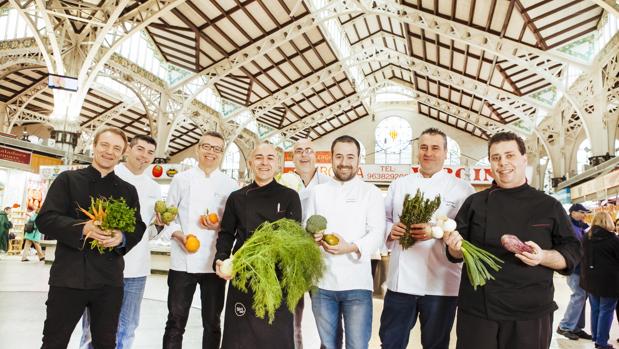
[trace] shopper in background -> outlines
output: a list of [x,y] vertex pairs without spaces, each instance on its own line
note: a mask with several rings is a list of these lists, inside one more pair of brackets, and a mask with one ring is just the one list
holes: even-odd
[[[131,348],[135,335],[135,331],[139,324],[141,306],[147,277],[150,273],[150,259],[149,234],[145,233],[139,243],[128,253],[124,256],[125,266],[123,277],[123,297],[116,338],[116,349]],[[154,221],[155,213],[155,201],[161,199],[161,191],[160,187],[145,170],[154,160],[156,148],[156,142],[152,137],[145,135],[138,135],[133,137],[125,154],[126,161],[116,166],[115,171],[116,175],[134,186],[137,190],[140,204],[140,213],[143,221],[149,223]],[[83,331],[80,348],[93,348],[90,328],[89,313],[85,311],[82,321]]]
[[[202,349],[219,349],[221,334],[220,317],[224,302],[225,290],[225,281],[216,275],[212,265],[215,257],[215,245],[220,229],[219,221],[214,223],[207,219],[200,218],[208,212],[216,213],[220,220],[224,213],[224,209],[227,198],[237,187],[236,182],[219,169],[225,148],[224,136],[216,132],[207,132],[200,139],[196,148],[197,166],[175,175],[171,183],[166,200],[168,206],[178,207],[178,214],[173,222],[162,231],[162,235],[173,240],[170,247],[170,269],[168,275],[168,315],[163,340],[163,348],[181,348],[183,337],[196,287],[200,286],[201,306],[201,313],[203,328]],[[199,249],[193,253],[188,252],[185,246],[188,234],[194,234],[200,242]]]
[[583,239],[583,245],[584,253],[582,262],[580,286],[589,293],[591,308],[591,324],[593,339],[595,343],[595,348],[610,349],[615,348],[608,343],[610,330],[613,319],[613,315],[619,296],[619,239],[614,232],[615,226],[610,215],[606,212],[599,212],[594,215],[591,229]]
[[[46,319],[44,324],[42,348],[66,348],[72,333],[77,323],[87,308],[91,316],[93,346],[98,349],[115,349],[117,326],[123,298],[123,283],[124,255],[140,242],[146,227],[140,215],[139,197],[135,187],[118,177],[114,171],[127,147],[127,138],[122,130],[112,127],[100,129],[94,136],[92,165],[82,169],[61,172],[51,185],[35,222],[43,234],[57,241],[55,256],[50,272]],[[91,206],[91,198],[124,198],[128,206],[135,209],[135,230],[131,233],[114,230],[110,236],[78,209]],[[102,247],[110,249],[102,253],[89,247],[92,240],[96,240]]]
[[37,208],[35,212],[30,216],[26,225],[31,224],[33,229],[29,232],[24,231],[24,239],[25,241],[22,253],[22,262],[27,262],[29,257],[31,245],[35,248],[39,261],[44,261],[45,257],[40,245],[39,241],[41,240],[41,234],[35,222],[35,220],[39,212],[40,208]]
[[[591,340],[592,336],[584,331],[585,323],[585,310],[587,294],[580,286],[580,264],[577,264],[573,272],[567,276],[567,283],[572,292],[568,305],[565,311],[564,316],[557,329],[556,332],[572,340],[577,340],[580,338]],[[569,209],[570,218],[574,232],[577,237],[581,242],[589,226],[584,220],[586,214],[592,212],[580,204],[574,204]]]
[[12,224],[9,219],[8,215],[11,209],[10,207],[5,207],[4,210],[0,211],[0,251],[4,253],[8,252],[9,231],[12,227]]

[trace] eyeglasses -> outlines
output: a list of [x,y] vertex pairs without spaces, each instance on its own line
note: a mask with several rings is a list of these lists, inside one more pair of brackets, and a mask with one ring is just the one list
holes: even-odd
[[219,146],[214,146],[207,143],[201,143],[203,144],[199,144],[199,148],[203,150],[204,151],[212,151],[216,153],[221,153],[223,152],[223,148]]
[[305,154],[309,155],[314,153],[314,150],[311,148],[306,148],[304,149],[296,149],[294,150],[294,154],[299,155],[301,155]]

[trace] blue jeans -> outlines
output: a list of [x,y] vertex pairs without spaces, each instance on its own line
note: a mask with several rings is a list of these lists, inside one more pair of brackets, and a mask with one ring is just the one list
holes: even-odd
[[383,349],[405,349],[408,345],[410,333],[416,323],[418,315],[421,323],[421,342],[424,349],[447,349],[449,345],[450,334],[454,322],[457,303],[457,297],[447,296],[433,296],[429,295],[423,296],[413,295],[395,292],[388,290],[385,296],[383,309],[380,321],[379,335]]
[[559,329],[575,332],[582,330],[585,326],[585,309],[587,294],[579,285],[580,276],[579,273],[572,273],[567,278],[567,283],[572,292],[568,305],[564,314],[564,316],[559,325]]
[[[146,281],[146,277],[138,277],[134,278],[124,278],[123,297],[116,338],[116,349],[131,348],[139,322],[141,304],[143,297]],[[82,320],[83,333],[80,343],[80,348],[85,349],[92,349],[90,329],[90,323],[88,311],[85,311]]]
[[367,349],[371,335],[372,325],[372,291],[368,290],[331,291],[318,288],[311,293],[312,307],[322,345],[326,349],[334,349],[338,347],[337,331],[340,320],[340,313],[343,319],[345,338],[345,347],[348,349]]
[[616,298],[600,297],[592,295],[589,296],[591,307],[591,323],[593,340],[595,344],[603,346],[608,345],[609,334],[613,319],[615,307],[616,307],[618,299]]

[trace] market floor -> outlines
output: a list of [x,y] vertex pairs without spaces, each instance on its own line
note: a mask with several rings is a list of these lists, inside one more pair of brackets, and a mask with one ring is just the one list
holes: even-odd
[[[41,344],[41,336],[45,312],[45,301],[47,296],[49,265],[37,262],[21,263],[18,257],[0,255],[0,348],[9,349],[22,349],[39,348]],[[167,313],[166,304],[167,291],[166,278],[162,275],[153,275],[148,278],[142,309],[140,326],[137,331],[134,348],[160,348]],[[190,314],[184,341],[184,348],[200,348],[202,328],[198,310],[193,309]],[[311,349],[319,347],[319,341],[308,299],[306,299],[306,309],[303,321],[304,339],[304,346]],[[569,291],[564,278],[556,274],[555,281],[555,298],[560,308],[555,314],[555,329],[569,298]],[[573,341],[556,334],[553,337],[551,348],[571,349],[590,348],[594,347],[592,342],[583,340]],[[374,303],[373,334],[369,348],[380,348],[378,333],[378,325],[383,301],[375,298]],[[416,326],[411,336],[409,348],[421,349],[419,327]],[[619,327],[614,320],[610,338],[618,349],[619,345],[615,341],[619,336]],[[73,334],[68,348],[76,348],[82,331],[78,328]],[[455,331],[453,332],[450,348],[455,348]],[[194,309],[199,306],[197,290],[194,300]]]

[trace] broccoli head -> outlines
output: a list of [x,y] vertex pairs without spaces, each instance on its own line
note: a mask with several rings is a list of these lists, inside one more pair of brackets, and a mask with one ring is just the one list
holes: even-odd
[[306,229],[310,234],[314,234],[320,231],[325,230],[327,226],[327,222],[326,218],[320,215],[313,215],[308,218],[308,219],[306,223]]

